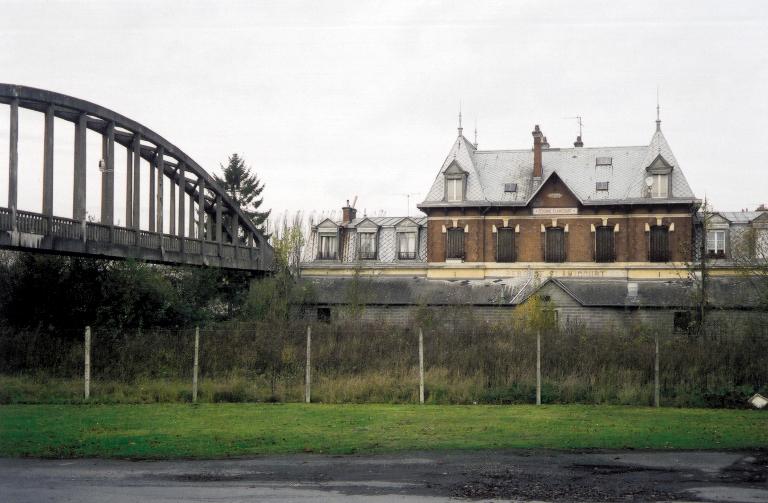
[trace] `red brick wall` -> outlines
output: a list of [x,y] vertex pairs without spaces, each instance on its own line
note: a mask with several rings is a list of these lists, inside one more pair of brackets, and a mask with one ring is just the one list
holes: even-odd
[[[465,236],[466,262],[495,262],[496,241],[492,226],[503,227],[502,215],[509,218],[508,224],[511,228],[519,224],[519,232],[516,236],[517,262],[543,262],[543,235],[540,225],[551,226],[553,218],[557,220],[557,225],[561,227],[568,225],[567,242],[567,262],[590,262],[594,260],[594,235],[591,231],[591,225],[597,226],[602,225],[602,219],[607,217],[609,225],[619,224],[619,232],[615,234],[616,262],[644,262],[648,260],[648,234],[645,230],[645,224],[656,225],[656,217],[631,217],[637,215],[680,213],[686,211],[686,207],[670,208],[638,208],[629,210],[621,207],[593,209],[580,207],[578,218],[561,215],[544,216],[532,218],[532,208],[495,208],[487,211],[483,220],[483,213],[477,209],[429,210],[428,235],[428,261],[442,263],[445,259],[445,244],[446,236],[442,231],[442,227],[451,228],[455,218],[460,227],[468,226],[469,231]],[[675,230],[669,233],[670,253],[671,261],[690,261],[692,234],[692,217],[687,215],[678,217],[662,217],[662,224],[667,225],[674,222]]]

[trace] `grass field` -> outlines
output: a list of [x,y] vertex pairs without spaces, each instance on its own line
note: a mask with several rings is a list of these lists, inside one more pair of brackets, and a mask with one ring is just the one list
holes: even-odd
[[768,413],[750,410],[662,409],[610,406],[459,406],[268,404],[207,404],[198,406],[178,404],[154,404],[150,405],[0,405],[0,455],[47,457],[202,458],[300,452],[333,453],[364,453],[427,449],[552,448],[725,449],[729,448],[768,447]]

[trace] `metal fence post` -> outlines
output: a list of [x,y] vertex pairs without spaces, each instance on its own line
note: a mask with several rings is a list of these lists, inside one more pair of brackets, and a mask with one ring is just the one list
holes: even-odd
[[91,326],[85,326],[84,343],[84,399],[88,400],[90,395],[91,353]]
[[419,328],[419,369],[420,381],[419,394],[420,404],[424,404],[425,399],[424,384],[424,363],[423,340],[423,333],[421,328]]
[[198,383],[199,361],[199,343],[200,335],[199,326],[196,326],[195,331],[194,357],[193,372],[193,384],[192,397],[193,403],[197,403],[198,389]]
[[537,330],[537,344],[536,367],[536,405],[541,405],[541,345],[541,330]]
[[654,406],[658,408],[660,405],[660,389],[659,366],[659,341],[658,330],[655,336],[655,350],[654,373]]
[[306,366],[305,389],[305,403],[311,403],[311,326],[307,326],[307,330],[306,353]]

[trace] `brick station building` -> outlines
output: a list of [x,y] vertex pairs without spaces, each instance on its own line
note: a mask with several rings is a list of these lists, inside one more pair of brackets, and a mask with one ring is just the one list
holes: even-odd
[[695,197],[666,140],[658,123],[648,146],[585,148],[579,137],[572,148],[551,148],[538,125],[533,129],[533,149],[509,150],[480,150],[460,133],[425,199],[418,207],[427,214],[428,258],[432,277],[506,277],[518,275],[529,268],[568,275],[621,276],[633,275],[629,270],[650,271],[656,277],[663,271],[675,270],[692,257],[693,219],[700,203]]
[[[610,310],[612,320],[632,319],[628,312],[651,309],[653,318],[681,320],[692,307],[695,287],[690,281],[692,264],[699,258],[703,243],[722,259],[713,272],[724,278],[736,276],[721,238],[736,233],[709,230],[705,241],[701,232],[700,200],[696,198],[661,129],[659,119],[647,146],[587,147],[579,136],[570,148],[551,147],[538,124],[533,130],[531,147],[511,150],[481,150],[464,136],[461,127],[424,200],[417,206],[426,216],[358,218],[355,209],[346,204],[341,222],[326,219],[314,226],[304,251],[302,274],[307,281],[314,281],[318,298],[315,305],[324,318],[343,304],[350,279],[367,276],[372,317],[407,321],[411,307],[427,304],[444,308],[459,304],[476,306],[486,319],[500,320],[536,292],[578,303],[567,312],[568,319],[598,319]],[[717,291],[722,296],[739,289],[738,283],[725,278]],[[749,221],[753,228],[768,217],[768,212],[756,212]],[[720,226],[743,220],[732,216]]]

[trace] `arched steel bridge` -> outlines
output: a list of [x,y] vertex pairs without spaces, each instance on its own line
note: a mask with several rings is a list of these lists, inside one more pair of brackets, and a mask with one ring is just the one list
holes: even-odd
[[[113,111],[90,102],[50,91],[16,85],[0,84],[0,103],[10,104],[9,178],[7,208],[0,207],[0,247],[19,250],[113,258],[129,258],[158,263],[203,265],[260,272],[273,270],[274,252],[267,240],[240,208],[203,168],[176,146],[145,126]],[[19,107],[44,113],[42,214],[18,209],[19,137]],[[86,215],[86,130],[93,130],[102,136],[100,221],[92,222]],[[64,171],[54,168],[54,117],[74,122],[74,160]],[[126,148],[125,226],[115,225],[115,144]],[[53,214],[54,173],[73,175],[72,217]],[[142,215],[142,188],[147,186],[147,178],[148,215]],[[165,182],[170,184],[168,211],[164,211]],[[142,158],[149,173],[142,178]],[[142,220],[148,223],[147,228],[139,227]],[[164,222],[166,212],[170,218]]]

